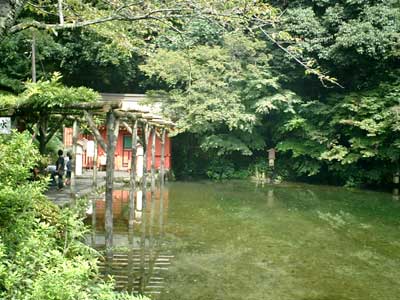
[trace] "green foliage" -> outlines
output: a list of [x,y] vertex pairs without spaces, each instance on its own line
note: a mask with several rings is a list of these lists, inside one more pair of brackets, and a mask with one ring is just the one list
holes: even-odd
[[[64,88],[57,78],[50,79],[54,70],[63,73],[63,82],[71,86],[86,86],[109,92],[142,92],[150,89],[162,95],[164,112],[175,120],[180,130],[173,153],[180,157],[173,162],[177,175],[221,177],[235,177],[238,170],[253,171],[259,160],[265,158],[265,150],[275,146],[278,150],[277,169],[289,179],[315,178],[341,184],[356,185],[363,183],[388,183],[399,159],[399,105],[398,101],[400,8],[397,0],[315,0],[271,1],[267,4],[259,1],[196,1],[196,5],[180,1],[147,1],[145,6],[140,1],[121,8],[125,1],[88,1],[64,0],[64,15],[67,23],[119,14],[126,16],[144,16],[152,10],[163,11],[151,15],[152,19],[129,22],[119,20],[71,30],[25,30],[5,37],[0,46],[0,87],[2,91],[0,106],[26,103],[43,112],[48,107],[95,98],[90,90]],[[33,20],[53,23],[58,10],[51,0],[41,0],[25,6],[18,22],[27,24]],[[33,32],[36,40],[39,83],[22,85],[30,76],[30,46]],[[334,76],[345,89],[327,89],[325,79],[334,84]],[[171,7],[184,10],[185,14],[165,13]],[[29,122],[37,122],[37,114]],[[42,152],[46,141],[42,142],[40,147]]]
[[54,107],[62,107],[67,104],[82,102],[89,102],[97,100],[99,96],[97,93],[90,89],[83,87],[76,88],[63,86],[60,81],[61,76],[59,73],[55,73],[50,80],[38,81],[37,83],[27,82],[25,85],[25,90],[17,96],[9,94],[0,94],[0,108],[13,108],[22,109],[27,108],[31,111],[42,111]]
[[253,40],[239,33],[224,34],[222,38],[222,45],[209,46],[205,45],[198,45],[189,51],[160,49],[141,68],[147,74],[168,84],[170,90],[164,103],[165,114],[175,117],[179,130],[198,134],[202,137],[200,147],[205,151],[212,151],[218,155],[224,155],[238,152],[244,155],[251,155],[253,151],[262,149],[265,143],[257,131],[257,127],[265,115],[275,110],[289,110],[293,102],[297,101],[296,95],[289,91],[281,89],[277,77],[272,74],[269,69],[269,56],[265,54],[266,49],[264,43],[257,40]]
[[[333,95],[327,99],[326,103],[317,102],[301,103],[296,109],[296,113],[289,115],[282,128],[282,136],[278,137],[283,140],[278,144],[278,150],[290,153],[290,156],[298,162],[297,173],[301,174],[316,175],[324,165],[340,176],[343,181],[374,182],[381,182],[389,179],[396,168],[400,157],[399,138],[399,105],[400,89],[399,80],[392,82],[384,83],[373,89],[341,95]],[[313,167],[303,165],[307,162],[312,162]]]
[[29,172],[38,159],[38,151],[31,142],[29,135],[13,133],[9,136],[0,136],[0,275],[0,299],[38,300],[55,299],[64,300],[68,299],[133,300],[139,298],[126,294],[117,295],[113,292],[111,283],[105,283],[100,280],[96,265],[99,254],[82,242],[86,231],[78,210],[72,209],[61,210],[42,195],[46,185],[44,181],[28,182]]
[[[325,70],[329,70],[346,88],[352,88],[367,87],[367,84],[375,84],[387,75],[394,61],[399,59],[399,51],[400,9],[395,1],[307,1],[298,0],[290,2],[283,16],[283,20],[279,26],[281,30],[289,32],[296,41],[295,47],[303,58],[314,58]],[[291,71],[288,80],[292,83],[295,75],[299,80],[300,73],[296,74]],[[287,73],[288,69],[283,61],[279,67],[284,67],[283,72]],[[308,91],[303,87],[299,85],[299,89]],[[322,94],[330,91],[321,90]]]
[[61,74],[55,73],[50,80],[40,81],[36,83],[28,82],[26,85],[26,89],[19,97],[17,104],[19,106],[28,106],[36,110],[39,110],[45,108],[50,108],[56,106],[61,107],[64,105],[79,102],[90,102],[98,99],[98,94],[92,90],[87,88],[81,87],[76,88],[63,86],[60,82]]

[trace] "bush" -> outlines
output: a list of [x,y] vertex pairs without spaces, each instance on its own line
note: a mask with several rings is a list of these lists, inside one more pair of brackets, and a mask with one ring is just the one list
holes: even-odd
[[28,182],[29,171],[40,158],[37,150],[27,135],[13,132],[10,136],[0,136],[0,299],[43,300],[85,300],[89,299],[102,300],[131,300],[139,298],[126,294],[116,294],[113,290],[112,282],[105,283],[100,279],[97,266],[98,253],[83,243],[85,228],[78,209],[59,209],[43,195],[47,182],[41,181]]

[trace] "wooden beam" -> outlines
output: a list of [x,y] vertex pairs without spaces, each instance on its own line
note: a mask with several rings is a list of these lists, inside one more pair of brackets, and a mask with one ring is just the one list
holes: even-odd
[[121,121],[121,123],[132,136],[133,131],[131,127],[124,121]]
[[121,118],[131,118],[129,119],[134,120],[140,117],[141,117],[142,114],[140,113],[136,113],[129,111],[119,110],[115,110],[116,117],[117,116]]
[[122,105],[122,101],[120,100],[112,100],[114,101],[110,101],[104,102],[105,101],[87,102],[82,102],[67,104],[65,104],[59,107],[57,106],[52,107],[55,109],[59,108],[62,109],[67,109],[88,110],[98,110],[113,109],[117,109],[121,107]]
[[[104,140],[99,131],[96,125],[93,120],[91,115],[88,111],[84,110],[84,116],[89,126],[89,127],[98,143],[100,145],[104,152],[107,152],[107,145]],[[108,114],[107,117],[108,119]]]

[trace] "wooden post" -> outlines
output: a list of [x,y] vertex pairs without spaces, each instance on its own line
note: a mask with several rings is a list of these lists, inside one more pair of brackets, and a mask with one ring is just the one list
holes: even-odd
[[73,123],[72,150],[71,174],[70,187],[70,195],[72,199],[71,203],[73,207],[75,205],[76,191],[76,180],[75,176],[76,172],[76,161],[77,143],[79,135],[79,124],[77,119],[75,119]]
[[134,277],[131,270],[133,270],[134,266],[133,255],[134,257],[134,231],[135,209],[135,204],[136,182],[136,175],[137,143],[137,128],[138,120],[134,120],[132,127],[132,139],[131,164],[130,179],[129,202],[129,211],[128,234],[129,249],[128,254],[128,277],[127,292],[132,293],[134,289]]
[[153,253],[154,238],[153,235],[154,215],[155,211],[155,156],[156,134],[156,127],[153,126],[151,129],[152,144],[151,149],[151,189],[150,198],[151,208],[150,212],[149,233],[149,261],[152,259]]
[[[133,226],[134,214],[135,207],[134,202],[134,196],[136,188],[136,170],[137,162],[136,164],[137,156],[137,125],[138,121],[136,119],[133,123],[132,128],[132,135],[131,156],[131,162],[130,179],[129,206],[130,216],[129,220],[130,220],[129,226]],[[132,220],[132,225],[131,223]]]
[[108,259],[111,260],[113,255],[112,253],[113,241],[113,192],[114,170],[115,164],[114,157],[118,133],[119,127],[119,120],[115,116],[111,109],[107,114],[107,145],[106,168],[106,186],[105,199],[106,203],[105,216],[105,232],[106,254]]
[[[268,173],[268,177],[267,182],[270,183],[274,183],[275,178],[275,166],[276,150],[273,148],[272,148],[267,151],[268,153]],[[263,176],[264,178],[262,179],[265,179],[265,172]]]
[[37,124],[39,135],[37,135],[37,139],[39,142],[39,151],[42,155],[43,154],[45,153],[47,141],[48,123],[49,116],[43,113],[41,113]]
[[151,186],[152,192],[155,188],[155,155],[156,137],[156,128],[153,126],[151,129],[152,144],[151,149]]
[[92,243],[92,248],[95,248],[96,246],[96,203],[97,199],[96,194],[95,196],[92,200],[92,225],[91,223],[92,229],[92,237],[91,235]]
[[149,127],[148,123],[143,123],[142,129],[143,135],[143,164],[142,187],[142,215],[141,224],[140,253],[140,266],[139,268],[141,276],[139,279],[139,286],[138,292],[143,294],[145,285],[145,249],[146,245],[145,241],[146,233],[146,213],[147,183],[147,157],[148,135]]
[[92,186],[93,191],[96,191],[97,189],[97,173],[98,153],[98,145],[96,139],[94,139],[94,145],[93,162],[93,176],[92,181],[93,179]]
[[161,152],[160,171],[160,182],[162,186],[163,187],[165,176],[165,142],[166,132],[165,128],[162,129],[161,142]]
[[399,188],[400,174],[399,170],[396,170],[393,176],[393,196],[394,200],[399,200]]
[[159,230],[160,240],[163,236],[164,218],[163,219],[164,213],[164,189],[165,169],[165,145],[166,129],[164,128],[162,129],[161,140],[161,152],[160,173],[160,198],[159,219]]
[[147,156],[148,150],[149,130],[149,126],[146,122],[146,124],[143,124],[143,170],[142,181],[143,201],[143,208],[146,208],[146,204],[147,182]]

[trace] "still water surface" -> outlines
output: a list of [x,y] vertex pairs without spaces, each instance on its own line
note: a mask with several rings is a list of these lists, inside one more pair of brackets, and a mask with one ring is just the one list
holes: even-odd
[[[159,189],[152,195],[148,190],[145,199],[141,192],[135,192],[135,208],[129,205],[129,191],[114,191],[114,258],[109,267],[103,266],[102,270],[114,275],[117,282],[118,289],[144,293],[155,299],[168,300],[202,299],[239,300],[247,299],[296,300],[400,300],[400,202],[393,200],[390,194],[322,186],[290,184],[258,186],[250,182],[233,181],[224,183],[204,182],[191,183],[177,182],[168,184],[161,193]],[[98,248],[104,245],[104,200],[97,200],[94,204],[92,214],[87,220],[93,220],[92,245]]]

